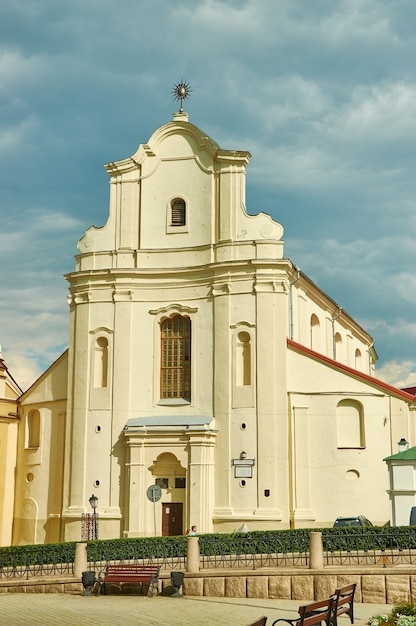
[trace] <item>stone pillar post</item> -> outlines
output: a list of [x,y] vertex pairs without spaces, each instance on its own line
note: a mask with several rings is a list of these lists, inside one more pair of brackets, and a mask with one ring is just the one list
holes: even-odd
[[309,569],[323,569],[324,565],[323,553],[322,532],[310,532],[310,548]]
[[87,553],[87,543],[76,543],[75,549],[74,572],[74,578],[81,579],[83,571],[87,571],[88,566]]
[[191,573],[195,573],[200,571],[200,559],[199,538],[196,536],[188,536],[187,541],[187,564],[186,568],[187,572]]

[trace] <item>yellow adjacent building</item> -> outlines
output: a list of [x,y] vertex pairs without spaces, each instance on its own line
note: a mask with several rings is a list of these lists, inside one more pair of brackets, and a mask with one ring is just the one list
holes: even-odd
[[16,544],[81,539],[82,516],[91,511],[88,501],[91,494],[97,495],[100,538],[143,536],[157,534],[181,534],[194,523],[200,532],[233,531],[245,523],[250,530],[329,526],[337,516],[363,514],[379,525],[389,520],[388,481],[383,458],[396,451],[396,442],[403,438],[415,444],[414,397],[377,380],[374,374],[376,355],[371,336],[284,255],[283,226],[264,213],[248,214],[245,204],[246,168],[251,157],[247,151],[224,150],[179,111],[130,157],[106,166],[110,181],[109,219],[102,228],[91,227],[79,241],[74,271],[68,274],[69,348],[19,400],[20,421],[13,540]]
[[14,498],[17,442],[18,428],[17,398],[21,395],[22,391],[10,373],[2,357],[2,352],[0,346],[0,546],[6,546],[11,544],[12,532]]

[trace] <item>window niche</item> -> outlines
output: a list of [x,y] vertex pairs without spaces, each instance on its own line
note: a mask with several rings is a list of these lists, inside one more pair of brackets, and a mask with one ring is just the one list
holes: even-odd
[[339,362],[344,362],[344,351],[343,340],[341,334],[337,331],[334,336],[334,360],[338,361]]
[[253,338],[251,326],[244,324],[236,326],[232,336],[233,372],[233,408],[248,407],[254,407],[254,387],[253,382],[254,378],[253,365]]
[[357,348],[355,351],[354,358],[354,366],[356,370],[362,371],[363,369],[363,360],[361,351]]
[[237,333],[235,350],[236,358],[236,386],[244,386],[251,385],[251,342],[250,334],[244,330]]
[[360,402],[350,399],[340,400],[337,406],[336,411],[337,437],[337,448],[358,448],[360,449],[365,447],[365,439],[364,416],[363,406]]
[[90,409],[104,409],[108,407],[111,385],[111,363],[112,331],[107,328],[101,327],[91,331],[91,336],[90,379]]
[[94,388],[104,388],[108,386],[108,338],[100,336],[96,339],[94,349]]
[[311,349],[317,352],[321,352],[321,337],[320,322],[318,317],[313,313],[310,319],[310,345]]
[[27,415],[26,420],[25,447],[28,449],[37,449],[40,447],[41,425],[40,414],[38,410],[30,410]]

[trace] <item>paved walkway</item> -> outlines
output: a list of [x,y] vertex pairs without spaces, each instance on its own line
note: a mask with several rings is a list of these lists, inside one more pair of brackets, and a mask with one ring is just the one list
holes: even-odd
[[[6,626],[46,626],[60,625],[122,626],[131,625],[156,626],[246,626],[262,615],[267,615],[268,622],[281,617],[295,617],[298,607],[302,602],[294,601],[235,598],[185,597],[175,598],[160,596],[152,598],[137,596],[85,596],[64,594],[0,593],[0,624]],[[376,613],[388,614],[392,607],[386,605],[360,604],[355,604],[355,626],[365,626],[369,617]],[[339,619],[339,626],[350,626],[349,618],[344,616]]]

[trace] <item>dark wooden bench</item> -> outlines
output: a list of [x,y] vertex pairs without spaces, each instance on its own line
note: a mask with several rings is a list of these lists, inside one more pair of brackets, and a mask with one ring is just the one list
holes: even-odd
[[326,626],[330,626],[333,618],[333,612],[335,603],[335,599],[332,595],[330,598],[314,602],[307,605],[300,606],[298,610],[299,617],[291,619],[285,618],[280,618],[272,622],[271,626],[273,626],[281,622],[285,622],[293,626],[315,626],[325,621]]
[[354,583],[340,588],[336,589],[334,594],[331,596],[334,598],[333,615],[332,622],[333,626],[337,626],[337,619],[340,615],[347,614],[352,625],[354,622],[354,599],[356,584]]
[[[107,591],[107,585],[111,584],[122,585],[124,583],[141,583],[141,588],[145,583],[147,586],[147,594],[152,596],[158,592],[158,587],[160,566],[154,565],[122,564],[108,564],[104,572],[100,572],[98,580],[99,584],[99,591],[102,590],[106,595]],[[124,588],[121,586],[121,590]]]
[[[313,626],[324,621],[327,626],[337,626],[337,618],[341,615],[347,615],[350,619],[352,625],[354,622],[354,599],[356,584],[354,583],[349,585],[336,589],[330,598],[305,605],[299,607],[299,617],[291,619],[284,618],[280,618],[274,621],[271,626],[273,626],[282,621],[288,623],[292,626]],[[247,626],[266,626],[267,618],[264,616]]]

